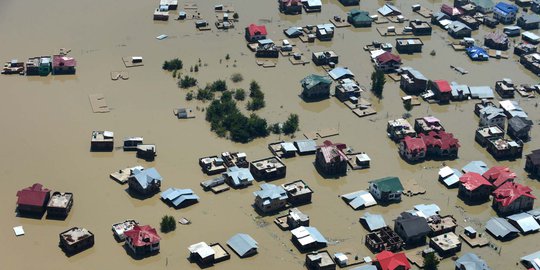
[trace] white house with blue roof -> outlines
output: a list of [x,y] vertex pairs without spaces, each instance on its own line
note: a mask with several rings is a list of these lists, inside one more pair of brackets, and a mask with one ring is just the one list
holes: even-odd
[[273,212],[284,208],[287,202],[288,197],[286,191],[280,186],[265,183],[265,184],[260,185],[261,190],[253,192],[255,197],[255,201],[254,206],[264,213]]
[[159,191],[161,186],[162,178],[161,176],[155,168],[151,168],[142,170],[137,169],[133,170],[132,174],[128,180],[129,189],[138,193],[142,195],[150,195],[155,193]]
[[516,19],[518,8],[517,6],[504,2],[500,2],[495,5],[495,6],[493,10],[493,18],[499,21],[504,24],[509,24],[513,23]]

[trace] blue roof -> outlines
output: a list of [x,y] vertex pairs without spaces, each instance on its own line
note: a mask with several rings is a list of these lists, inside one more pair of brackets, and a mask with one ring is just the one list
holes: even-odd
[[486,163],[482,161],[472,161],[462,168],[462,170],[464,173],[471,172],[475,172],[479,174],[481,174],[485,173],[488,169],[488,167]]
[[313,227],[305,227],[305,228],[313,238],[316,242],[323,243],[328,243],[328,242],[324,236],[319,232],[317,228]]
[[489,86],[471,86],[469,87],[470,93],[472,98],[485,99],[493,99],[494,97],[493,89]]
[[249,185],[254,181],[254,179],[251,173],[248,168],[240,168],[236,166],[232,167],[229,167],[227,172],[225,173],[232,181],[233,186],[238,187],[238,186]]
[[508,217],[508,220],[514,221],[516,226],[524,233],[528,233],[540,230],[540,226],[536,221],[533,216],[527,213],[522,212],[522,213],[515,214]]
[[241,257],[242,257],[254,250],[257,250],[258,246],[258,244],[250,235],[246,234],[238,233],[232,237],[227,241],[227,245],[232,249]]
[[517,13],[518,9],[518,7],[514,5],[503,2],[500,2],[495,5],[495,10],[497,10],[501,13],[505,14],[512,13]]
[[465,254],[461,256],[457,261],[456,259],[455,265],[457,269],[470,270],[491,270],[485,261],[478,257],[476,254],[472,253],[465,253]]
[[155,168],[148,168],[150,169],[140,170],[134,170],[134,177],[143,189],[147,189],[148,185],[155,181],[156,182],[161,182],[162,178]]
[[540,269],[540,265],[535,261],[538,259],[540,259],[540,251],[538,251],[531,254],[525,256],[520,259],[521,261],[525,261],[529,263],[532,267],[533,269],[538,270]]
[[441,210],[439,206],[435,204],[427,204],[429,205],[423,204],[419,204],[414,206],[415,210],[422,212],[423,216],[424,214],[426,218],[428,218],[432,216],[438,215],[440,210]]
[[517,234],[520,231],[512,225],[506,220],[502,218],[498,217],[494,217],[489,220],[486,224],[486,229],[490,232],[497,238],[503,238],[513,233]]
[[332,76],[332,79],[336,80],[344,78],[347,78],[354,77],[354,75],[349,69],[342,67],[337,67],[328,72],[331,78]]
[[286,192],[281,186],[277,186],[272,184],[265,183],[260,185],[261,190],[253,192],[254,196],[257,196],[265,200],[275,200],[277,199],[282,200],[286,200],[287,196]]
[[487,52],[483,48],[476,46],[472,46],[466,49],[466,51],[468,56],[473,60],[483,61],[487,61],[489,58],[489,56]]
[[365,221],[366,225],[368,226],[368,230],[371,231],[377,230],[387,226],[382,215],[374,214],[372,214],[368,212],[366,212],[360,219]]
[[176,207],[187,201],[198,201],[200,198],[190,189],[182,189],[170,188],[165,191],[161,193],[161,197],[163,200],[171,202]]

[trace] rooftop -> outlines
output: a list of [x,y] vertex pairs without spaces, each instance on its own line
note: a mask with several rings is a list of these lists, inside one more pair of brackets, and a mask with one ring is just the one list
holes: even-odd
[[73,197],[73,193],[67,193],[54,192],[51,197],[48,204],[48,207],[63,208],[67,208],[69,204]]
[[74,227],[70,229],[61,233],[60,237],[70,245],[72,245],[79,242],[84,240],[89,237],[93,236],[92,232],[84,228],[82,228]]

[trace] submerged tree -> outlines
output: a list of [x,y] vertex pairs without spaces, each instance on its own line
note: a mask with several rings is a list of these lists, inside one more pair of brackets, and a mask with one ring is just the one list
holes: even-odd
[[284,134],[288,135],[293,134],[298,130],[299,124],[299,116],[296,114],[290,114],[288,118],[283,124],[282,130]]
[[424,258],[424,269],[427,270],[436,270],[438,269],[439,261],[435,256],[435,254],[433,253],[428,253]]
[[174,217],[172,216],[167,215],[163,216],[160,224],[160,228],[161,232],[166,233],[172,231],[174,231],[176,228],[176,222]]
[[162,69],[169,71],[178,70],[182,69],[183,65],[182,61],[178,58],[176,58],[168,61],[164,61],[163,66],[162,64]]
[[384,72],[380,70],[375,70],[371,75],[371,81],[372,91],[374,95],[380,99],[382,99],[383,95],[383,91],[386,80]]

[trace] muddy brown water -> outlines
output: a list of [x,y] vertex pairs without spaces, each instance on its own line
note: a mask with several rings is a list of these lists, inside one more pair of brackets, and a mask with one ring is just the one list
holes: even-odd
[[[202,84],[240,72],[245,81],[235,84],[228,80],[229,87],[248,89],[250,80],[257,80],[266,94],[267,107],[257,113],[272,122],[283,121],[290,112],[300,114],[301,130],[297,135],[320,128],[339,128],[340,135],[331,139],[368,153],[373,160],[371,169],[351,172],[341,179],[324,179],[313,169],[314,156],[287,158],[288,175],[274,184],[303,178],[315,191],[312,204],[299,208],[311,217],[311,224],[319,229],[330,241],[329,252],[349,252],[360,257],[374,255],[362,244],[366,232],[357,221],[364,211],[383,214],[387,223],[391,224],[398,213],[421,203],[437,203],[442,209],[442,214],[454,214],[461,227],[471,225],[481,231],[484,223],[494,214],[488,203],[472,208],[456,198],[457,190],[448,190],[436,180],[441,162],[432,161],[410,166],[399,158],[396,146],[385,135],[386,121],[401,116],[404,110],[399,98],[404,95],[394,81],[386,84],[383,101],[372,100],[379,114],[360,119],[334,98],[315,103],[305,103],[298,97],[301,79],[311,73],[324,73],[313,65],[294,66],[281,57],[276,68],[265,69],[256,66],[254,57],[244,44],[243,28],[251,23],[265,22],[272,40],[285,38],[281,30],[290,26],[323,23],[336,14],[343,15],[351,8],[344,8],[335,0],[323,2],[323,13],[292,16],[279,14],[276,1],[230,1],[241,15],[236,29],[227,32],[217,31],[214,26],[213,1],[198,1],[200,13],[212,24],[212,31],[196,32],[192,21],[153,22],[152,13],[158,1],[30,1],[5,0],[0,2],[0,32],[3,38],[0,60],[25,59],[32,56],[53,54],[60,48],[70,48],[78,63],[77,75],[40,77],[0,76],[3,99],[0,108],[3,146],[0,158],[3,202],[0,206],[0,258],[5,269],[128,269],[148,267],[155,269],[198,269],[187,261],[188,246],[199,241],[226,243],[227,239],[238,232],[248,233],[259,242],[259,255],[241,260],[231,250],[231,260],[215,265],[219,269],[303,269],[304,256],[290,242],[290,233],[279,230],[273,223],[273,217],[258,217],[251,206],[258,183],[246,189],[229,191],[218,195],[203,192],[198,183],[209,178],[201,172],[197,162],[199,157],[226,151],[245,151],[251,160],[271,156],[266,144],[281,139],[276,134],[247,144],[237,144],[217,137],[210,131],[203,112],[198,111],[196,120],[178,120],[171,113],[177,106],[204,107],[204,103],[183,100],[187,91],[178,89],[171,74],[161,70],[162,61],[179,56],[184,62],[184,74],[201,59],[203,65],[195,76]],[[538,83],[538,78],[520,66],[516,57],[474,64],[463,53],[454,51],[447,45],[452,39],[435,26],[433,36],[423,38],[425,45],[421,54],[402,55],[404,63],[419,70],[430,79],[445,79],[471,85],[494,85],[494,81],[509,76],[516,83]],[[460,168],[470,161],[481,159],[491,166],[499,164],[511,167],[519,176],[518,182],[531,186],[535,195],[539,195],[540,183],[527,178],[523,170],[524,160],[497,162],[473,140],[478,120],[473,112],[474,100],[443,106],[423,104],[412,111],[413,118],[428,115],[439,117],[448,131],[453,132],[461,143],[459,159],[446,162],[449,166]],[[200,203],[181,210],[170,209],[155,196],[145,200],[134,199],[125,192],[126,187],[108,179],[111,172],[132,165],[155,166],[164,178],[163,187],[192,188],[201,198]],[[157,227],[163,214],[191,218],[193,225],[178,227],[174,233],[162,234],[161,253],[139,261],[130,257],[112,235],[111,224],[129,218]],[[368,86],[372,69],[368,54],[361,48],[373,40],[393,42],[394,38],[378,36],[374,26],[370,29],[337,28],[333,42],[307,44],[293,40],[309,58],[311,52],[330,48],[340,55],[340,65],[350,68],[362,84]],[[415,179],[428,190],[424,196],[404,197],[402,203],[354,211],[341,200],[338,195],[366,188],[369,180],[391,175]],[[18,218],[15,213],[16,191],[38,181],[53,190],[74,192],[75,204],[68,218],[64,221]],[[89,138],[92,130],[113,130],[118,147],[123,136],[139,135],[145,137],[145,142],[157,144],[158,158],[150,163],[138,159],[131,152],[89,153]],[[532,234],[504,243],[492,241],[502,249],[500,253],[488,247],[473,250],[487,260],[493,269],[516,269],[520,257],[538,250],[538,235]],[[73,226],[83,226],[97,235],[95,247],[68,258],[58,247],[58,233]],[[144,56],[144,67],[129,68],[130,80],[111,81],[109,71],[125,69],[120,57],[137,55]],[[111,110],[105,114],[93,114],[87,96],[94,93],[104,93]],[[540,117],[536,99],[516,98],[537,124]],[[540,129],[535,125],[532,132],[533,140],[525,145],[524,154],[540,147]],[[410,10],[410,1],[396,1],[407,18],[421,18]],[[385,1],[362,1],[361,8],[373,12]],[[11,227],[23,224],[27,235],[15,238]],[[442,1],[418,1],[429,8],[438,9]],[[461,66],[470,72],[463,76],[450,69],[449,65]],[[440,269],[453,269],[453,260],[445,259]],[[488,30],[482,28],[473,35],[480,39]],[[154,38],[165,33],[170,38],[160,41]],[[461,253],[472,250],[465,243]],[[437,56],[429,56],[430,50],[436,50]],[[230,60],[223,60],[228,52]]]

